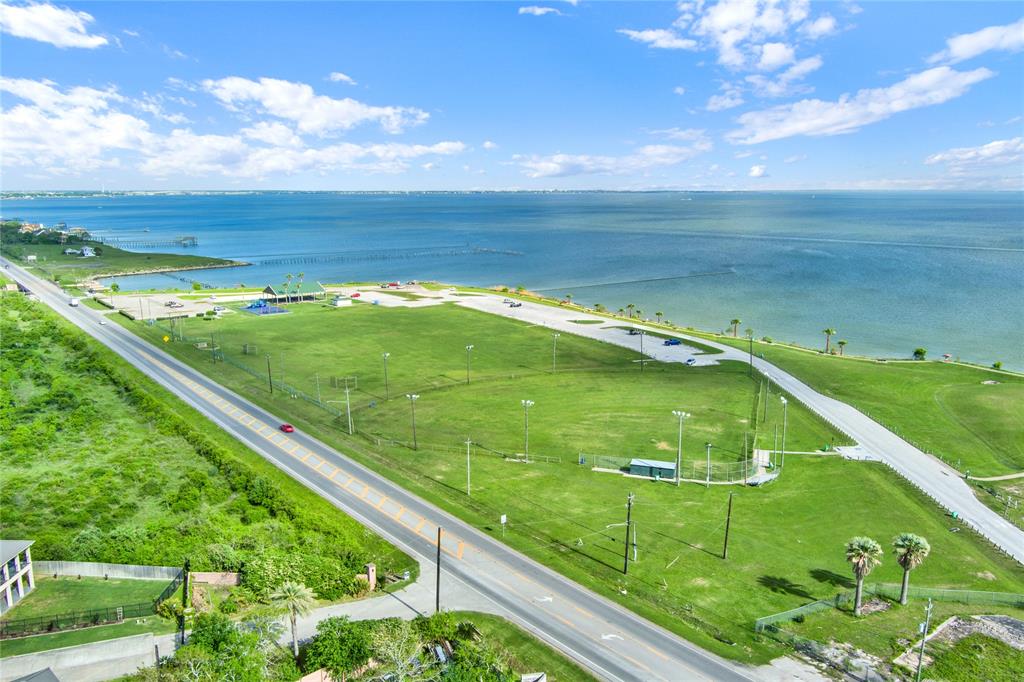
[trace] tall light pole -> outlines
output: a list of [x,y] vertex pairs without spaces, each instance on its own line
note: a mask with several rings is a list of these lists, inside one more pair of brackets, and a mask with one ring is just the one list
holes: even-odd
[[[352,435],[354,431],[350,405],[350,398],[349,393],[350,389],[346,386],[345,391],[346,396],[345,400],[348,430],[349,435]],[[329,400],[324,403],[326,404],[337,403],[343,402],[339,400]]]
[[709,489],[710,485],[711,475],[711,467],[710,456],[712,445],[710,442],[706,442],[706,449],[706,489]]
[[524,409],[524,454],[528,463],[529,432],[529,409],[535,404],[534,401],[525,399],[520,401]]
[[783,428],[782,445],[780,469],[784,467],[786,448],[786,437],[788,418],[788,401],[785,396],[780,396],[780,399],[783,404],[784,410],[784,421]]
[[470,460],[472,440],[468,438],[465,442],[466,446],[467,483],[467,497],[471,496],[471,458]]
[[406,394],[406,397],[409,399],[411,407],[412,426],[413,444],[413,449],[416,450],[418,449],[416,426],[415,405],[416,402],[420,396],[417,394]]
[[553,342],[552,365],[552,372],[555,373],[557,364],[557,341],[561,334],[556,332],[553,335]]
[[471,344],[465,347],[467,355],[466,358],[466,384],[468,385],[470,382],[470,373],[471,353],[475,346]]
[[748,328],[747,334],[749,345],[748,357],[749,371],[749,375],[752,379],[753,375],[752,350],[753,338],[753,330]]
[[673,410],[672,414],[678,418],[678,440],[677,449],[676,468],[675,483],[678,488],[680,484],[681,458],[682,436],[684,419],[688,418],[691,415],[681,410]]
[[271,362],[271,358],[270,354],[266,354],[267,371],[268,375],[268,381],[269,393],[273,396],[273,386],[272,377]]
[[638,330],[640,337],[640,369],[643,373],[645,363],[643,345],[645,333],[644,330]]
[[390,352],[384,352],[382,355],[383,361],[384,375],[386,394],[386,400],[389,400],[389,391],[388,368],[388,359],[390,356]]

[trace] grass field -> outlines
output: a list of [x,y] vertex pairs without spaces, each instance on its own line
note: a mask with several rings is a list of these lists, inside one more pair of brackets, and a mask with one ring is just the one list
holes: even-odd
[[168,581],[88,578],[36,576],[36,587],[17,605],[3,615],[3,620],[13,620],[33,618],[86,610],[146,603],[152,603],[168,585]]
[[13,656],[101,641],[145,633],[164,634],[176,631],[173,621],[154,615],[144,618],[134,619],[118,624],[85,628],[58,633],[21,638],[0,640],[0,657]]
[[[91,242],[85,244],[100,248],[100,255],[92,258],[83,258],[73,255],[64,255],[63,250],[68,247],[79,248],[81,244],[6,244],[2,250],[2,254],[45,274],[50,280],[58,280],[62,283],[74,283],[90,278],[150,271],[160,269],[180,269],[228,265],[231,261],[206,256],[126,251],[112,246]],[[37,257],[36,263],[25,263],[24,258],[31,253]]]
[[467,620],[473,623],[487,642],[503,652],[509,659],[512,669],[520,675],[533,672],[546,672],[549,682],[596,682],[596,678],[560,653],[505,619],[493,615],[473,612],[455,612],[460,620]]
[[[879,362],[858,358],[844,358],[756,342],[755,352],[825,394],[852,404],[917,446],[942,458],[960,471],[967,471],[976,476],[994,476],[1024,471],[1024,377],[1006,372],[996,372],[960,364],[933,362]],[[715,337],[718,341],[746,349],[746,341]]]
[[246,448],[45,307],[9,293],[2,300],[0,371],[4,387],[0,409],[0,478],[0,522],[4,536],[35,538],[34,558],[176,566],[191,558],[193,570],[236,570],[247,562],[262,560],[301,562],[304,576],[323,576],[342,571],[359,572],[366,560],[376,560],[382,572],[418,569],[411,559]]
[[[264,380],[210,359],[187,343],[162,344],[156,330],[121,322],[233,389],[499,538],[498,516],[509,515],[506,542],[555,569],[696,642],[731,658],[760,663],[781,652],[779,645],[752,634],[754,619],[836,593],[835,581],[849,575],[842,546],[851,536],[865,534],[886,543],[901,530],[923,534],[932,542],[933,554],[914,576],[919,585],[1024,591],[1024,572],[967,530],[950,534],[951,519],[884,467],[818,455],[790,455],[780,480],[764,488],[675,486],[594,472],[575,463],[578,451],[672,459],[677,426],[670,410],[681,407],[693,413],[684,435],[684,461],[702,453],[705,438],[716,443],[716,457],[739,457],[744,431],[751,430],[757,387],[741,362],[700,369],[653,365],[641,376],[629,351],[564,333],[559,340],[559,372],[550,373],[551,341],[549,331],[447,305],[420,310],[358,306],[337,310],[307,303],[273,319],[236,314],[214,322],[189,321],[195,336],[214,334],[219,346],[239,357],[244,342],[258,346],[257,354],[245,360],[262,369],[269,353],[274,374],[315,395],[314,372],[320,372],[323,400],[343,400],[343,391],[330,385],[329,376],[359,376],[353,404],[358,429],[377,429],[407,442],[411,436],[411,410],[404,393],[416,392],[419,451],[346,436],[343,420],[277,390],[271,397]],[[522,464],[477,454],[472,459],[472,498],[465,495],[465,452],[458,445],[467,436],[518,452],[524,421],[520,398],[537,401],[530,413],[530,452],[562,456],[561,464]],[[789,411],[789,450],[812,449],[828,442],[833,434],[795,403]],[[624,502],[632,491],[640,559],[622,576],[623,532]],[[721,559],[728,494],[735,493],[729,561]],[[894,583],[900,578],[896,564],[889,557],[872,579]],[[465,344],[474,344],[470,385],[465,385]],[[389,352],[390,401],[385,399],[382,352]],[[761,429],[771,428],[782,413],[772,406]]]
[[983,680],[987,682],[1019,682],[1024,666],[1024,652],[1011,647],[996,639],[979,634],[973,634],[962,639],[953,646],[941,648],[932,664],[923,670],[925,679],[946,682],[975,682]]

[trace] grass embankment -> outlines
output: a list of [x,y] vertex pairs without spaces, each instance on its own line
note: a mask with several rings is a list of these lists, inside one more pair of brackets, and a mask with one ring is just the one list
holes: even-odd
[[457,618],[471,622],[479,630],[485,641],[506,655],[513,670],[520,675],[533,672],[545,672],[551,682],[596,682],[596,678],[556,650],[550,647],[512,623],[500,617],[476,612],[454,612]]
[[924,669],[924,679],[945,682],[1019,682],[1024,666],[1024,651],[1012,647],[996,639],[979,634],[972,634],[962,639],[951,647],[939,646],[932,664]]
[[253,567],[236,599],[241,605],[265,599],[271,581],[291,572],[329,600],[341,597],[366,561],[375,560],[382,571],[417,570],[413,561],[227,435],[190,408],[40,304],[9,293],[2,298],[0,372],[4,386],[0,408],[0,477],[0,520],[3,536],[35,538],[34,558],[177,566],[191,558],[193,570],[236,570]]
[[148,633],[159,634],[167,634],[177,630],[174,622],[156,615],[143,618],[135,618],[120,624],[92,627],[64,632],[13,639],[0,640],[0,658],[38,652]]
[[[835,594],[835,576],[849,576],[842,545],[853,535],[869,535],[884,543],[903,530],[923,534],[932,542],[933,554],[915,574],[916,585],[1024,591],[1024,571],[968,531],[949,533],[950,522],[933,504],[882,466],[814,455],[791,455],[781,479],[765,488],[675,486],[593,472],[574,463],[579,451],[673,459],[677,424],[670,410],[682,407],[693,414],[684,431],[684,461],[702,456],[705,438],[716,443],[715,457],[738,456],[744,431],[751,429],[757,388],[741,362],[697,369],[653,364],[641,376],[631,351],[564,333],[559,340],[559,372],[551,374],[551,331],[452,306],[412,309],[357,306],[340,310],[306,303],[272,320],[238,314],[210,322],[190,320],[195,337],[214,333],[221,348],[262,370],[268,353],[275,373],[315,395],[314,372],[320,371],[323,400],[344,400],[344,390],[330,386],[329,377],[359,375],[359,389],[352,394],[356,428],[375,427],[408,441],[411,415],[406,393],[415,392],[420,450],[382,445],[344,434],[345,421],[277,391],[270,397],[264,381],[223,363],[211,364],[207,355],[182,342],[163,344],[160,330],[124,322],[132,329],[236,391],[498,538],[500,514],[509,515],[507,543],[575,580],[702,645],[731,658],[761,663],[782,652],[778,644],[752,634],[754,619]],[[475,453],[472,463],[472,498],[465,495],[465,450],[458,444],[468,436],[496,447],[520,450],[523,422],[521,398],[537,401],[530,413],[531,452],[562,456],[562,464],[520,464]],[[830,432],[795,402],[789,412],[789,450],[810,449],[829,441]],[[639,560],[622,576],[623,530],[606,526],[623,522],[627,493],[637,493],[632,515],[637,524]],[[720,559],[728,494],[735,493],[729,561]],[[871,577],[881,582],[897,582],[901,573],[889,558]],[[389,352],[390,400],[385,400],[381,352]],[[474,343],[471,384],[465,385],[465,344]],[[762,433],[782,420],[773,398]],[[240,356],[244,342],[258,346],[257,356]]]

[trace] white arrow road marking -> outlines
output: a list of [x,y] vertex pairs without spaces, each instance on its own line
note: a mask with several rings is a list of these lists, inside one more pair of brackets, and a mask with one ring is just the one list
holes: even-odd
[[602,640],[623,640],[623,637],[616,634],[603,634],[601,637]]
[[535,597],[535,600],[539,602],[552,602],[553,598],[550,596],[545,596],[543,597]]

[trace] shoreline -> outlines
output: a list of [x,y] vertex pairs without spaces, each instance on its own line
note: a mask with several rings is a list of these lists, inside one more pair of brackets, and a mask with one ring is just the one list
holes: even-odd
[[102,286],[99,281],[100,279],[165,273],[174,272],[181,272],[212,269],[220,269],[249,266],[253,264],[243,261],[230,261],[225,263],[197,265],[189,266],[162,267],[143,270],[129,270],[98,275],[89,277],[79,281],[78,285],[97,284]]

